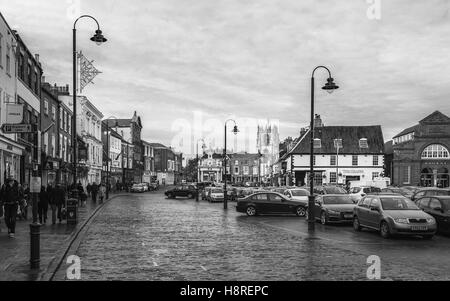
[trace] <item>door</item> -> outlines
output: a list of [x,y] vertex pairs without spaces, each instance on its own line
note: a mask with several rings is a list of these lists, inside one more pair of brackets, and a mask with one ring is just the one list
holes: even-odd
[[[368,216],[367,221],[368,219],[368,226],[378,229],[381,222],[381,207],[380,200],[377,198],[372,198],[370,205],[369,204]],[[375,209],[377,210],[372,210]]]
[[256,209],[258,212],[259,213],[270,213],[272,212],[272,208],[267,198],[267,194],[263,194],[257,194],[251,197],[256,207]]
[[316,198],[314,208],[314,217],[316,218],[320,218],[322,209],[323,201],[323,197],[320,196]]
[[289,203],[285,202],[283,198],[280,196],[276,194],[268,194],[268,200],[270,204],[270,210],[274,213],[284,213],[293,212],[294,208],[292,207],[294,206]]
[[356,207],[357,209],[357,216],[361,225],[369,226],[369,221],[368,223],[369,216],[368,212],[369,210],[369,206],[371,202],[371,198],[370,197],[366,197],[363,201],[359,203],[360,204]]
[[443,211],[443,207],[440,201],[436,198],[431,198],[430,201],[427,213],[428,213],[433,216],[436,220],[438,227],[438,229],[443,229],[445,226],[445,220],[446,220],[445,216],[442,211]]

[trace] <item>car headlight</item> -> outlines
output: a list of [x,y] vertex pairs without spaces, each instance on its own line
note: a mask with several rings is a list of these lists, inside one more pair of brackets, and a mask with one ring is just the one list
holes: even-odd
[[397,223],[404,224],[409,224],[409,222],[407,218],[397,218],[393,220]]
[[432,224],[434,224],[436,222],[434,218],[428,218],[427,221],[427,223]]
[[326,211],[330,214],[338,215],[341,213],[338,211],[330,210]]

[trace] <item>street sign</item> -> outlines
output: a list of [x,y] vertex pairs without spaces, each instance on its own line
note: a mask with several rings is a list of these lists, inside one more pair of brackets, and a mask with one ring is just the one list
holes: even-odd
[[1,129],[5,134],[20,133],[29,133],[33,132],[33,126],[30,124],[3,124],[1,128]]

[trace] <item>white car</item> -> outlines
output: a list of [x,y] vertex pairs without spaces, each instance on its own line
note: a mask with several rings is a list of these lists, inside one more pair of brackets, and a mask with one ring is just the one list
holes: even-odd
[[299,202],[303,209],[302,214],[301,212],[300,216],[305,216],[306,214],[306,209],[308,205],[309,198],[309,194],[310,195],[308,190],[299,188],[294,188],[296,189],[289,189],[285,190],[284,195],[293,201]]
[[380,193],[382,192],[380,188],[376,187],[364,186],[360,187],[355,187],[351,188],[349,194],[352,200],[355,204],[357,203],[364,197],[368,194],[373,193]]
[[224,200],[224,196],[223,189],[219,188],[214,188],[214,187],[209,190],[207,197],[208,202],[223,202]]

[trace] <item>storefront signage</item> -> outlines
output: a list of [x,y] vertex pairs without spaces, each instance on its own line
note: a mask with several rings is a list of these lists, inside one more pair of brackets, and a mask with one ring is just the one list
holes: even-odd
[[1,128],[1,129],[5,134],[18,133],[29,133],[33,132],[33,126],[30,124],[3,124]]
[[345,175],[361,174],[364,174],[364,170],[358,170],[354,169],[356,170],[342,170],[342,174]]
[[6,123],[13,124],[19,124],[23,122],[23,113],[24,109],[23,108],[23,104],[7,104],[6,107],[6,113],[7,111],[6,118]]

